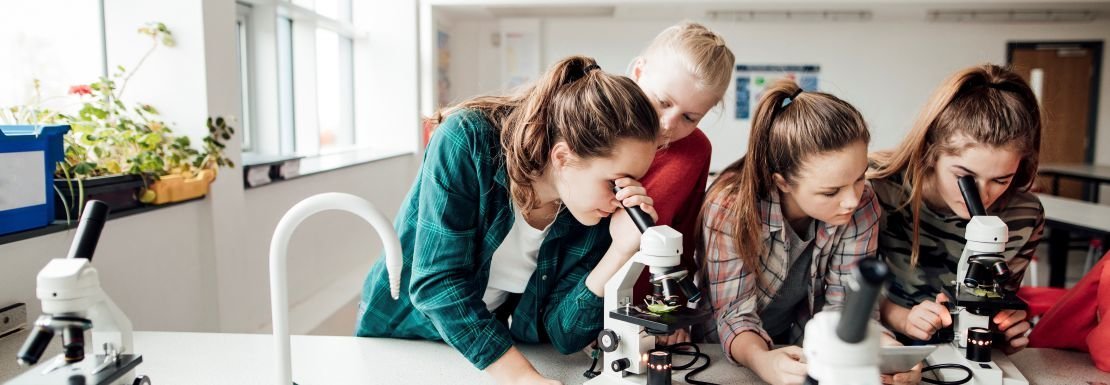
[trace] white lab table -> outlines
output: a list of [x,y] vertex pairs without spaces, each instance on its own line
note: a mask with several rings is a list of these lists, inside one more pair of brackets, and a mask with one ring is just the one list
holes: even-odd
[[1044,194],[1036,194],[1044,208],[1046,223],[1049,233],[1046,240],[1048,245],[1050,274],[1049,285],[1055,287],[1064,287],[1069,246],[1069,242],[1073,233],[1081,234],[1103,239],[1105,246],[1110,240],[1110,206],[1096,204],[1075,199],[1065,198]]
[[[451,347],[438,342],[370,338],[315,336],[292,336],[293,380],[302,385],[315,384],[492,384],[490,377],[476,369]],[[144,361],[139,367],[139,373],[149,375],[154,384],[272,384],[273,373],[273,336],[258,334],[183,333],[173,332],[136,332],[135,349],[144,356]],[[1099,372],[1086,354],[1048,349],[1027,349],[1010,357],[1034,385],[1110,383],[1110,373]],[[585,380],[581,373],[589,366],[590,360],[583,352],[564,357],[548,345],[523,345],[519,347],[542,374],[569,384],[580,384]],[[717,345],[702,345],[702,351],[712,356],[713,364],[695,378],[722,384],[762,384],[750,370],[727,363]],[[677,375],[674,384],[685,384]],[[687,357],[675,357],[683,362]]]

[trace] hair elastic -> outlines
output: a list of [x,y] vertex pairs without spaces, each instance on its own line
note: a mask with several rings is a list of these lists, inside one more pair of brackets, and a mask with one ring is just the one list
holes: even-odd
[[791,104],[795,98],[803,92],[804,91],[800,88],[790,96],[789,97],[784,99],[782,103],[781,108],[784,108]]

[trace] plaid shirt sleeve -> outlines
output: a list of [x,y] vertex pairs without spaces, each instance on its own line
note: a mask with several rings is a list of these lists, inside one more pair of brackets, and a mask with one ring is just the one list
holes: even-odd
[[481,297],[483,291],[475,286],[474,276],[478,273],[480,232],[478,228],[478,203],[480,198],[474,152],[475,142],[459,126],[466,123],[464,114],[455,114],[462,116],[446,121],[438,127],[428,146],[420,174],[420,188],[414,249],[411,269],[410,298],[415,308],[430,320],[445,341],[460,352],[478,369],[483,370],[503,355],[512,345],[510,332],[504,325],[497,321],[487,309]]
[[738,364],[731,355],[730,346],[735,338],[745,332],[754,332],[771,347],[771,338],[763,328],[757,310],[760,291],[757,287],[757,273],[744,265],[736,246],[736,239],[732,236],[734,212],[721,201],[729,198],[721,196],[707,206],[703,228],[705,247],[705,267],[709,298],[713,307],[716,326],[725,355],[731,363]]
[[579,263],[567,277],[562,278],[551,297],[558,299],[549,303],[543,319],[544,325],[553,346],[563,354],[569,354],[581,350],[596,339],[598,332],[602,329],[604,317],[603,304],[602,298],[597,296],[586,286],[585,281],[593,266],[585,263]]

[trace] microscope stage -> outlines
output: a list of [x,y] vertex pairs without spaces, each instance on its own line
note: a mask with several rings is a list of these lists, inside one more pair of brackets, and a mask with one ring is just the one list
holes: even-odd
[[677,330],[696,324],[702,323],[712,317],[712,312],[707,309],[693,309],[686,307],[681,307],[674,312],[659,314],[644,311],[636,307],[623,307],[610,312],[611,318],[641,326],[647,329],[650,333],[661,334],[670,334]]
[[1028,305],[1022,300],[1012,293],[1003,293],[1001,297],[986,297],[974,295],[966,290],[961,288],[956,300],[957,305],[975,312],[987,311],[992,314],[1004,309],[1023,310],[1028,309]]

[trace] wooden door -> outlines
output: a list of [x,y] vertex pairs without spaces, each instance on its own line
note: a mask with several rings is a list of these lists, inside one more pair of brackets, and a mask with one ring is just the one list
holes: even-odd
[[[1065,163],[1084,164],[1092,161],[1094,141],[1092,101],[1097,63],[1101,54],[1101,44],[1093,48],[1083,44],[1011,44],[1009,52],[1013,69],[1028,81],[1041,102],[1044,125],[1040,155],[1040,163]],[[1065,179],[1060,182],[1060,195],[1082,200],[1084,191],[1080,182]],[[1041,178],[1038,184],[1044,192],[1051,191],[1049,178]]]

